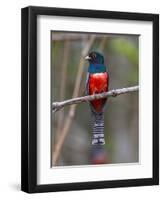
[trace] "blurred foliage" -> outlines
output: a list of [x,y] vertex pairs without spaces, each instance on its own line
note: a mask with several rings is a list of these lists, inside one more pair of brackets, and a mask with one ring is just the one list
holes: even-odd
[[[101,152],[101,155],[98,154],[98,158],[105,158],[107,163],[125,163],[138,162],[139,150],[138,115],[138,92],[134,93],[122,95],[115,98],[109,98],[108,101],[105,113],[105,137],[106,143],[103,147],[104,151],[96,149],[91,145],[91,122],[89,105],[86,103],[82,103],[77,106],[76,114],[68,136],[65,141],[59,165],[80,165],[84,164],[86,165],[96,163],[98,159],[94,156],[97,154],[91,152]],[[135,85],[138,85],[139,65],[139,37],[136,35],[106,35],[98,34],[90,50],[98,50],[103,37],[107,37],[103,49],[101,53],[104,55],[105,61],[110,77],[109,89],[127,87]],[[53,32],[52,35],[52,49],[51,53],[52,57],[51,74],[51,93],[52,101],[59,101],[60,91],[60,87],[62,79],[61,74],[61,68],[63,60],[64,43],[68,35],[70,44],[69,53],[68,51],[69,57],[67,65],[66,88],[64,99],[68,99],[72,98],[76,76],[83,47],[85,46],[91,34],[79,34]],[[55,146],[56,140],[56,135],[57,123],[59,112],[52,114],[52,132],[53,146]],[[81,77],[80,96],[85,95],[85,85],[88,63],[85,61],[84,72],[84,76]],[[64,108],[64,114],[63,127],[69,107]]]
[[123,56],[126,56],[129,61],[133,64],[137,66],[138,64],[138,48],[134,45],[135,44],[131,42],[126,39],[120,38],[116,39],[113,39],[110,43],[110,48],[114,49],[112,50],[119,54]]

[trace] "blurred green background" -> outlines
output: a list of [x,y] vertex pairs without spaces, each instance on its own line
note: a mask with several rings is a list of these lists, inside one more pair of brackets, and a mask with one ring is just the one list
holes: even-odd
[[[96,164],[119,163],[131,163],[139,161],[139,148],[138,115],[138,92],[134,92],[118,96],[115,98],[109,98],[105,112],[105,145],[100,147],[91,145],[92,136],[90,108],[88,103],[82,103],[77,105],[74,112],[74,116],[70,118],[69,112],[70,106],[65,107],[63,110],[52,113],[51,127],[52,141],[51,149],[52,161],[52,166],[85,165]],[[79,84],[80,86],[76,96],[85,96],[85,83],[88,66],[88,62],[84,60],[85,54],[93,50],[101,52],[104,56],[105,60],[105,64],[108,70],[110,77],[109,89],[113,89],[133,86],[138,85],[139,71],[139,35],[133,35],[101,34],[90,34],[63,32],[51,32],[51,94],[52,102],[65,100],[72,98],[76,82],[77,75],[79,72]],[[63,136],[65,129],[66,129],[66,136],[63,141],[62,147],[58,153],[58,144]],[[65,126],[69,119],[71,122],[67,130]],[[78,71],[81,68],[82,73]],[[56,162],[56,153],[58,157]]]

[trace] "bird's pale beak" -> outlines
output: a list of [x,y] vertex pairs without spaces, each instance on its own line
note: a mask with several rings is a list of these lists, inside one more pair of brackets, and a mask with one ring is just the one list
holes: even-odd
[[88,56],[85,57],[86,60],[90,60],[92,58]]

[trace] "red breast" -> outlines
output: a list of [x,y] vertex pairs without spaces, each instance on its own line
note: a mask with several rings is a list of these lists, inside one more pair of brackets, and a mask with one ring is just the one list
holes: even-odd
[[[107,92],[108,90],[108,79],[109,81],[108,73],[106,72],[102,73],[98,73],[90,74],[89,81],[89,93],[90,95],[95,94],[101,93],[103,92]],[[104,105],[106,101],[106,98],[102,99],[96,100],[91,101],[91,103],[94,108],[97,112],[101,112]]]

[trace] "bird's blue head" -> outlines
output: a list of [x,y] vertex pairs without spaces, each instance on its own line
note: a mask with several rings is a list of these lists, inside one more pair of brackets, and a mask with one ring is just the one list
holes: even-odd
[[104,64],[104,59],[103,55],[97,52],[93,51],[94,52],[90,52],[88,56],[87,56],[84,58],[90,62],[90,63],[95,64]]
[[103,55],[97,52],[93,51],[94,52],[90,52],[88,56],[85,57],[85,59],[89,61],[89,65],[88,72],[91,73],[97,73],[106,72],[106,67],[104,65],[104,59]]

